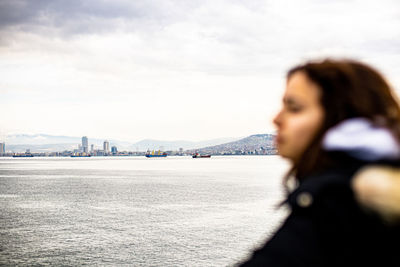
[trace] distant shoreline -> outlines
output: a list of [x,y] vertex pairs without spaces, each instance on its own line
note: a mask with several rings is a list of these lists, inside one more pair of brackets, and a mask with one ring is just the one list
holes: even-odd
[[[0,156],[0,160],[2,158],[13,158],[17,159],[22,158],[26,158],[30,159],[35,158],[108,158],[127,157],[144,157],[145,153],[142,154],[144,155],[117,155],[97,156],[93,156],[87,157],[83,156],[79,157],[73,157],[66,155],[37,155],[36,153],[32,153],[33,156],[24,156],[18,155],[16,158],[15,155],[4,155]],[[222,156],[269,156],[280,155],[277,153],[270,153],[266,154],[212,154],[211,156],[215,157]],[[192,155],[193,154],[176,155],[172,155],[168,154],[169,157],[191,157]]]

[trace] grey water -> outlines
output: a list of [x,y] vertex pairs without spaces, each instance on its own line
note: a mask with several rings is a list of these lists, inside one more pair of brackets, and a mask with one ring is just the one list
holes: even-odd
[[193,159],[189,157],[145,158],[139,157],[44,158],[0,158],[0,265],[13,266],[80,266],[84,265],[119,266],[231,266],[247,257],[252,250],[264,242],[279,225],[286,212],[275,207],[283,197],[281,179],[288,167],[287,163],[277,156],[218,156],[207,159]]

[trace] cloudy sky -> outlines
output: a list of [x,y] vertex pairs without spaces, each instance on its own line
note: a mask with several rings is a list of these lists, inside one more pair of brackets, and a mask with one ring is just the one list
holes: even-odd
[[0,0],[0,136],[15,133],[35,133],[117,139],[135,142],[145,138],[168,140],[200,140],[224,137],[236,137],[273,131],[271,119],[279,107],[284,86],[285,72],[292,66],[310,59],[328,57],[348,57],[358,59],[371,64],[383,72],[396,90],[400,91],[400,2],[395,0],[372,1],[368,0],[353,1],[303,0],[298,1],[272,0],[261,1],[177,0]]

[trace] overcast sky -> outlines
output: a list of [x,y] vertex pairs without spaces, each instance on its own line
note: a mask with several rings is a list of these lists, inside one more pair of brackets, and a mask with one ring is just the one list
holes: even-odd
[[400,2],[395,0],[326,1],[320,0],[280,1],[156,0],[68,0],[0,0],[0,137],[14,133],[35,133],[117,139],[135,142],[147,138],[167,140],[200,140],[224,137],[236,137],[273,131],[272,118],[280,106],[286,71],[292,66],[310,59],[329,57],[348,57],[361,60],[378,68],[388,79],[396,90],[400,91]]

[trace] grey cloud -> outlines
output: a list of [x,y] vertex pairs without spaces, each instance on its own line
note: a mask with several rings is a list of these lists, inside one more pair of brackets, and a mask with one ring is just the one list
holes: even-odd
[[154,0],[144,1],[121,1],[116,0],[112,1],[84,0],[85,1],[75,0],[64,1],[60,0],[0,0],[0,29],[4,33],[8,29],[20,31],[42,31],[44,28],[55,29],[63,34],[68,34],[94,32],[102,32],[113,29],[116,21],[124,21],[133,28],[148,24],[159,24],[167,22],[177,17],[180,9],[170,7],[177,7],[178,3],[171,1],[158,1]]

